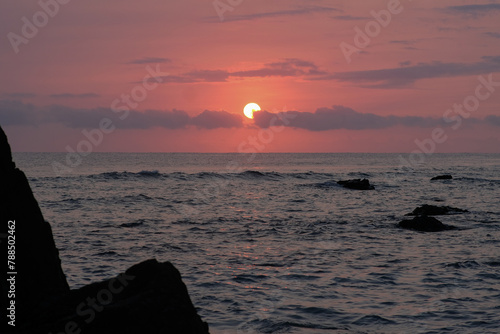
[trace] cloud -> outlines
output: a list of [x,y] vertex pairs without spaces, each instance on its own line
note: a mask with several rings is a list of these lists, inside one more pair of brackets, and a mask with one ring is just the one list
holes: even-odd
[[[131,111],[123,121],[119,117],[126,114],[122,111],[118,114],[107,108],[78,109],[62,106],[37,107],[31,104],[13,100],[0,100],[0,125],[5,126],[37,126],[45,124],[61,124],[72,129],[90,129],[98,127],[103,118],[109,118],[118,129],[149,129],[153,128],[176,129],[183,129],[193,126],[200,129],[237,128],[244,127],[243,117],[239,114],[235,114],[225,111],[214,111],[206,110],[195,116],[191,116],[183,110],[161,110]],[[276,113],[265,111],[254,112],[254,125],[260,128],[283,125],[292,128],[303,129],[316,132],[341,129],[354,130],[384,129],[396,126],[427,128],[451,126],[440,118],[436,118],[416,116],[382,116],[370,113],[361,113],[347,107],[337,105],[330,108],[320,108],[313,112],[292,111]],[[500,116],[491,115],[482,120],[474,118],[467,119],[467,124],[486,124],[500,127]]]
[[[314,13],[342,12],[341,10],[334,8],[329,7],[313,6],[303,7],[303,8],[287,10],[265,12],[242,15],[232,15],[225,17],[223,22],[245,21],[249,21],[270,18],[307,15]],[[208,20],[212,22],[220,22],[219,17],[209,17]]]
[[415,40],[392,40],[388,43],[393,44],[398,44],[404,47],[401,47],[406,50],[419,50],[419,48],[411,45],[413,45],[417,43],[417,41]]
[[[83,109],[76,109],[63,106],[55,105],[47,107],[39,108],[34,107],[30,109],[36,113],[36,117],[31,116],[30,118],[35,120],[33,123],[23,124],[24,125],[38,125],[46,123],[59,123],[71,128],[92,128],[97,126],[102,118],[116,118],[111,111],[105,108]],[[24,113],[30,115],[29,111]],[[4,111],[1,109],[0,113]]]
[[356,16],[348,15],[339,15],[332,17],[337,20],[351,21],[358,20],[368,20],[371,18],[369,17]]
[[62,93],[60,94],[56,94],[48,95],[52,98],[57,98],[55,99],[64,98],[95,98],[100,97],[100,95],[95,93],[86,93],[80,94],[66,93]]
[[478,4],[468,5],[450,6],[445,8],[446,11],[453,14],[461,14],[467,16],[476,18],[484,16],[488,14],[491,14],[495,12],[500,11],[500,4],[496,4],[490,3],[492,4]]
[[392,40],[388,43],[394,44],[411,45],[416,43],[416,41],[414,40]]
[[171,62],[171,60],[167,58],[149,57],[145,57],[143,58],[132,60],[126,64],[151,64],[164,63]]
[[485,118],[485,122],[489,123],[488,124],[500,127],[500,116],[492,115],[490,115]]
[[0,100],[0,123],[2,126],[17,125],[39,124],[38,117],[35,107],[31,104],[26,104],[20,101],[12,100]]
[[12,93],[5,93],[1,95],[8,98],[16,99],[33,98],[37,96],[36,94],[27,92],[16,92]]
[[500,39],[500,33],[496,32],[485,32],[484,34],[485,36],[495,38]]
[[241,115],[232,114],[228,112],[224,111],[213,111],[205,110],[200,114],[196,116],[191,119],[191,124],[192,124],[200,128],[212,129],[219,128],[238,128],[243,126],[243,119]]
[[185,128],[191,125],[201,128],[209,129],[224,128],[243,127],[242,117],[225,111],[212,111],[206,110],[202,113],[193,117],[189,116],[185,111],[179,110],[164,111],[160,110],[147,110],[143,112],[135,111],[130,111],[125,119],[121,120],[119,117],[126,114],[123,111],[118,114],[107,108],[81,109],[77,109],[59,105],[44,107],[39,107],[19,101],[9,100],[0,100],[0,123],[4,126],[36,126],[49,123],[58,123],[70,128],[94,128],[99,126],[100,121],[104,118],[108,118],[112,120],[114,125],[120,129],[147,129],[158,127],[169,129],[178,129]]
[[384,69],[344,72],[340,72],[315,78],[313,80],[336,80],[344,82],[350,82],[366,88],[406,88],[411,86],[418,80],[438,78],[445,78],[463,76],[485,74],[500,71],[500,55],[493,57],[483,57],[481,61],[474,63],[445,63],[441,62],[421,63],[411,66]]
[[[484,57],[476,63],[453,63],[437,62],[412,64],[408,61],[399,63],[400,67],[372,70],[329,73],[322,70],[312,62],[295,58],[288,58],[275,62],[267,63],[256,69],[229,72],[225,70],[197,70],[178,75],[170,75],[162,77],[164,83],[193,83],[216,82],[227,82],[232,78],[238,79],[276,77],[292,77],[310,80],[334,80],[344,82],[350,82],[361,87],[368,88],[407,88],[412,86],[417,80],[485,74],[500,71],[500,56]],[[405,45],[406,41],[393,41],[393,43]]]
[[[184,128],[190,123],[190,117],[186,112],[177,110],[167,111],[151,110],[147,110],[143,112],[135,111],[130,111],[125,119],[121,120],[118,116],[125,115],[124,113],[117,114],[107,108],[83,109],[77,109],[61,106],[52,106],[36,111],[42,116],[38,120],[39,124],[48,123],[59,123],[71,128],[93,128],[97,127],[103,118],[111,119],[116,127],[120,129],[148,129],[158,127],[169,129],[177,129]],[[34,124],[24,124],[28,126]]]
[[260,69],[243,71],[234,72],[230,73],[230,76],[243,78],[250,77],[263,77],[276,76],[280,77],[297,76],[304,76],[325,74],[325,72],[320,71],[316,65],[311,62],[293,58],[289,58],[280,62],[268,63],[264,67]]
[[276,62],[268,63],[259,68],[251,70],[229,72],[224,70],[201,70],[193,71],[179,75],[171,75],[162,77],[165,83],[186,83],[209,82],[227,82],[231,77],[235,78],[276,77],[300,77],[309,76],[326,75],[326,72],[319,70],[318,66],[311,62],[295,58],[289,58]]
[[196,70],[198,71],[193,71],[186,74],[185,77],[189,78],[195,82],[200,82],[198,81],[207,82],[222,82],[226,81],[229,75],[229,73],[223,70]]
[[440,27],[437,28],[439,32],[455,32],[453,33],[462,32],[466,32],[480,30],[480,28],[467,25],[456,25],[452,26],[448,26]]
[[[189,76],[191,75],[185,74],[187,75],[171,75],[158,77],[161,78],[163,83],[190,83],[205,82],[199,78],[193,77]],[[223,82],[226,80],[223,80],[219,82]],[[214,82],[216,81],[212,81],[210,82]],[[141,82],[136,82],[139,83]]]
[[[381,116],[370,113],[360,113],[350,108],[343,106],[334,106],[331,108],[319,108],[314,113],[308,112],[290,111],[285,113],[281,112],[276,114],[265,111],[254,112],[254,116],[255,124],[261,128],[267,128],[274,125],[279,126],[283,125],[288,127],[308,130],[311,131],[322,131],[342,129],[353,130],[382,129],[398,126],[428,128],[448,125],[441,119],[428,117],[414,116]],[[466,121],[468,122],[477,123],[484,122],[477,119],[471,118]],[[487,122],[491,123],[500,121],[500,117],[494,116],[489,117],[498,117]]]
[[197,70],[193,71],[179,75],[172,75],[164,76],[160,77],[163,83],[188,83],[211,82],[226,82],[229,77],[229,72],[222,70]]
[[124,124],[119,126],[122,128],[131,129],[146,129],[158,127],[169,129],[179,129],[184,128],[190,123],[190,116],[184,111],[175,109],[171,111],[147,110],[143,112],[131,111],[128,117],[122,122]]

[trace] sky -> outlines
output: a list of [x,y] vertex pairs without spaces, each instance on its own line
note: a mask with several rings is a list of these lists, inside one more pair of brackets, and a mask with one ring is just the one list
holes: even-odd
[[[20,0],[0,2],[0,124],[6,131],[14,151],[43,152],[174,152],[415,152],[500,152],[500,1],[441,0],[372,0],[368,1],[316,0],[214,0],[154,1],[111,0],[103,1],[50,0],[32,1]],[[243,107],[250,102],[258,103],[262,110],[249,119],[243,115]]]

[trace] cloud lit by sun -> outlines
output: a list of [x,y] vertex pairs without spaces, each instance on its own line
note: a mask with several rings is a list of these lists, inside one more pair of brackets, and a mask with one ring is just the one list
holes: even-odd
[[244,115],[250,119],[252,119],[254,118],[253,113],[256,111],[260,111],[261,109],[259,105],[255,103],[248,103],[244,108]]

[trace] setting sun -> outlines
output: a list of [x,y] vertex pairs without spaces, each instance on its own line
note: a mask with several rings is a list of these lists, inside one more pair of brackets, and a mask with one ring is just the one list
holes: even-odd
[[244,115],[249,118],[252,119],[254,118],[253,113],[256,111],[260,111],[261,109],[259,105],[255,103],[248,103],[244,108]]

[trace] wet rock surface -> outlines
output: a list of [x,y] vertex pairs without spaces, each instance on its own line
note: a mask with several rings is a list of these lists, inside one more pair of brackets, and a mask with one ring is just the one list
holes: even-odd
[[352,179],[348,180],[342,180],[337,182],[338,184],[343,186],[344,187],[349,189],[362,190],[371,190],[375,189],[374,186],[370,185],[370,183],[368,179]]
[[446,174],[447,175],[442,175],[436,176],[432,178],[431,177],[431,181],[436,180],[448,180],[453,179],[452,175]]
[[470,212],[468,210],[447,206],[439,206],[429,205],[425,204],[415,209],[410,213],[406,214],[406,216],[412,216],[425,215],[429,216],[444,215],[457,214]]
[[435,218],[427,216],[417,216],[410,220],[404,220],[399,222],[398,226],[402,228],[425,232],[436,232],[456,229],[456,227],[444,224]]

